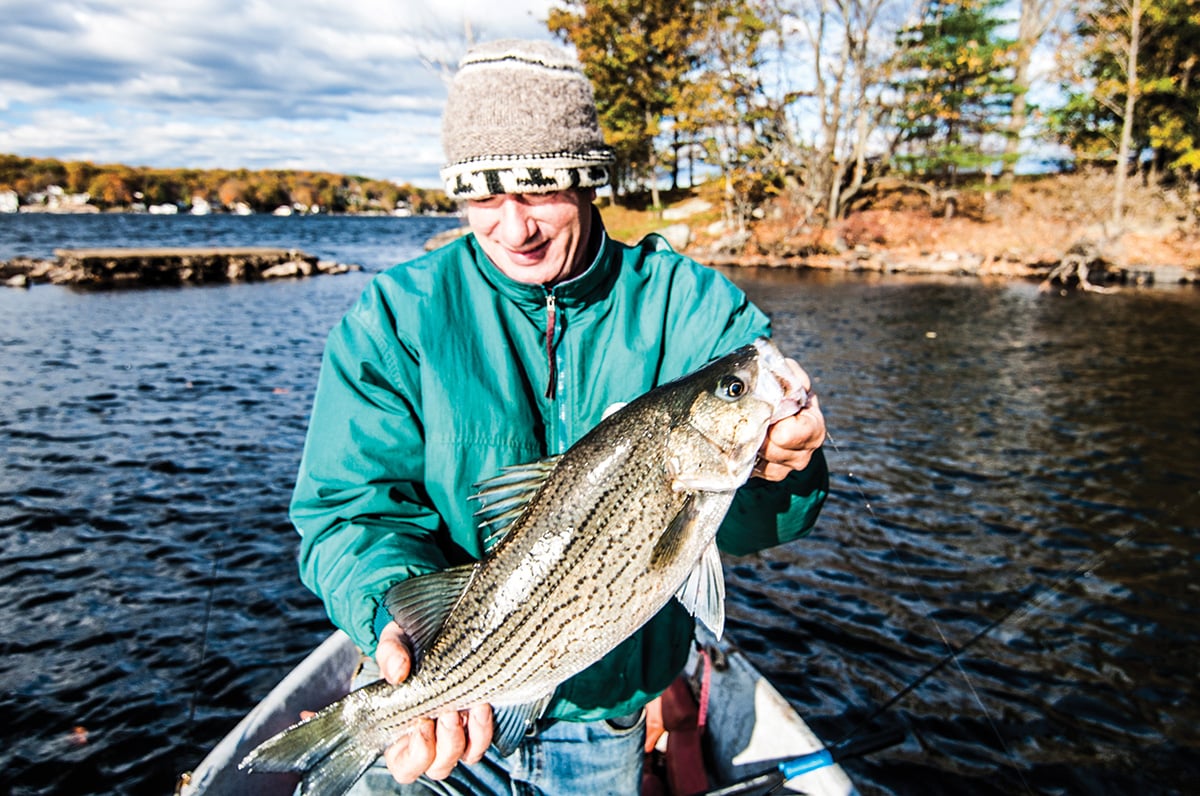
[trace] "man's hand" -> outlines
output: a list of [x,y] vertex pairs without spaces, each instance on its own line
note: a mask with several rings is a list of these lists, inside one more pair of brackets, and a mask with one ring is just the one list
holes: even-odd
[[661,737],[665,732],[662,702],[662,696],[660,695],[646,705],[646,739],[644,745],[644,751],[647,755],[654,751]]
[[[492,708],[487,704],[480,704],[463,711],[448,711],[433,719],[420,719],[415,729],[387,748],[383,753],[388,769],[397,782],[407,784],[415,781],[423,774],[435,780],[445,779],[459,762],[475,763],[482,759],[492,741],[494,726]],[[375,656],[384,679],[395,685],[407,679],[412,669],[411,656],[400,628],[392,621],[383,629]]]
[[769,427],[767,437],[759,451],[759,457],[752,474],[770,481],[782,481],[790,472],[801,470],[808,466],[814,452],[823,444],[826,434],[826,428],[817,397],[811,390],[811,380],[795,361],[788,359],[789,363],[802,379],[802,385],[808,393],[809,399],[806,405],[796,414],[781,419]]

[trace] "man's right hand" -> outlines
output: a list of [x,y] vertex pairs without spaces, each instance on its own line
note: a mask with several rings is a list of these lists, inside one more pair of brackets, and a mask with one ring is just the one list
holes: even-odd
[[[445,779],[459,762],[475,763],[482,759],[492,741],[494,726],[492,707],[488,704],[481,704],[462,711],[448,711],[433,719],[419,719],[415,729],[385,749],[384,756],[388,769],[397,782],[407,784],[415,781],[423,774],[434,780]],[[384,679],[395,686],[408,678],[412,668],[412,659],[402,631],[395,622],[390,622],[381,633],[375,657]]]

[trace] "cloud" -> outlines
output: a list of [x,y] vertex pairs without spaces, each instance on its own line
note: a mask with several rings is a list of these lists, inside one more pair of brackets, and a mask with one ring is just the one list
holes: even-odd
[[468,36],[478,40],[512,36],[550,38],[543,21],[552,0],[415,2],[296,0],[292,2],[193,0],[165,3],[142,0],[62,0],[31,5],[19,0],[0,0],[0,153],[165,167],[313,168],[436,186],[440,159],[440,115],[445,97],[445,78],[465,48]]

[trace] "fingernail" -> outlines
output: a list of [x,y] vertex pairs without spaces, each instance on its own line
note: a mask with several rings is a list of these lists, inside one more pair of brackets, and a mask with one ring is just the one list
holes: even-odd
[[399,660],[392,658],[385,663],[385,667],[382,672],[385,679],[390,683],[396,684],[397,678],[399,666]]

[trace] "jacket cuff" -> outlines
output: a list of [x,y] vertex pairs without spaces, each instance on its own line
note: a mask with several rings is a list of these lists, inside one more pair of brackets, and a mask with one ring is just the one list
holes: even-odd
[[[381,598],[377,604],[373,622],[373,629],[374,637],[373,646],[377,647],[383,630],[389,622],[394,620],[384,605]],[[373,654],[373,649],[368,653]]]

